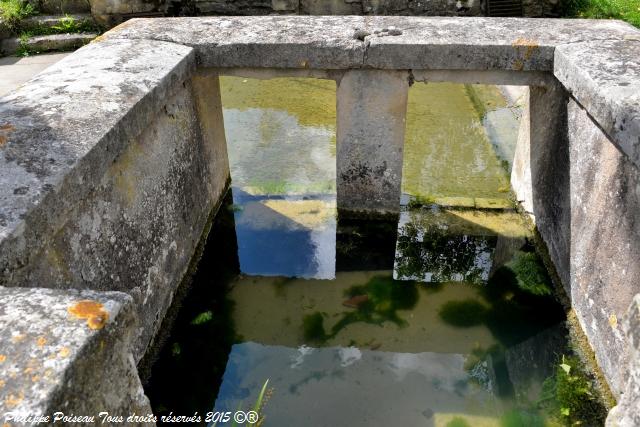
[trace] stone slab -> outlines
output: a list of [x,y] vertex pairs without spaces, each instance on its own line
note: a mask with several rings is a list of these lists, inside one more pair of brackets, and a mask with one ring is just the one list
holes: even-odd
[[570,170],[569,188],[563,190],[570,199],[570,246],[567,251],[570,262],[569,273],[571,302],[583,329],[593,347],[598,363],[616,396],[622,392],[628,373],[629,356],[626,339],[621,324],[630,303],[640,290],[640,223],[638,215],[640,208],[640,169],[615,147],[579,104],[571,100],[568,107],[569,162]]
[[[51,424],[53,414],[58,411],[70,414],[98,416],[101,411],[125,415],[136,413],[140,415],[152,413],[141,385],[130,350],[131,339],[135,334],[136,322],[131,297],[123,293],[113,292],[100,293],[88,291],[11,288],[0,287],[0,420],[4,426],[37,425],[34,421],[22,422],[16,416],[49,416]],[[126,425],[144,425],[144,423],[130,423]]]
[[364,47],[362,42],[353,38],[354,27],[359,26],[363,18],[351,16],[339,17],[246,16],[240,17],[162,18],[146,20],[142,19],[130,20],[102,35],[106,39],[138,39],[163,40],[194,47],[198,56],[198,64],[203,67],[226,68],[299,68],[334,69],[357,68],[362,66]]
[[10,282],[12,274],[31,260],[35,250],[48,245],[49,240],[68,218],[68,213],[82,201],[105,173],[114,159],[148,124],[148,118],[175,89],[175,84],[189,78],[195,66],[191,48],[164,42],[120,40],[89,45],[54,65],[14,92],[0,99],[0,181],[4,183],[0,190],[0,284]]
[[554,74],[558,79],[580,104],[585,107],[589,114],[629,158],[635,165],[640,166],[640,32],[628,35],[621,40],[590,41],[559,46],[555,52]]

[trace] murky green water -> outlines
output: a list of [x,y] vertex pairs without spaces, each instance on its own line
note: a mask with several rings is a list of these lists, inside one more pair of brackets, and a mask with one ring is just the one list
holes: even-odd
[[[335,198],[335,85],[331,82],[295,79],[255,80],[224,77],[222,86],[233,183],[232,193],[217,218],[189,295],[182,301],[168,341],[153,371],[147,390],[156,414],[190,415],[252,408],[268,379],[267,393],[259,409],[264,427],[299,426],[561,426],[574,419],[561,414],[567,399],[560,400],[562,355],[568,355],[564,311],[554,299],[550,279],[533,248],[528,224],[515,211],[495,208],[510,206],[506,156],[513,152],[517,127],[499,114],[517,120],[495,88],[418,84],[411,88],[403,182],[404,204],[399,222],[336,220]],[[597,401],[592,412],[579,413],[584,425],[601,425]],[[412,197],[428,204],[407,203]]]

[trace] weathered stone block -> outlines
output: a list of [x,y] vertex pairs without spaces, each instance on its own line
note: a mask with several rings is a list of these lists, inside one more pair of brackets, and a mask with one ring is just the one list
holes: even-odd
[[633,300],[626,314],[623,324],[623,328],[627,338],[630,359],[629,370],[622,396],[618,401],[618,405],[611,410],[607,419],[606,427],[635,427],[640,425],[640,319],[640,293]]
[[344,0],[300,0],[300,12],[304,14],[315,15],[357,15],[362,13],[362,7],[360,3],[351,3]]
[[[41,425],[54,423],[20,422],[15,416],[49,416],[58,411],[68,414],[94,416],[97,422],[78,425],[99,424],[99,412],[106,411],[113,415],[148,415],[152,412],[139,380],[134,360],[131,353],[131,344],[137,334],[137,327],[132,298],[124,293],[44,289],[6,288],[0,287],[0,418],[5,426]],[[151,423],[131,422],[126,425],[155,425]]]
[[568,116],[569,153],[571,169],[569,190],[571,205],[570,249],[571,301],[582,327],[594,350],[599,364],[616,396],[621,393],[628,374],[627,363],[629,359],[626,340],[621,330],[621,320],[634,296],[640,292],[640,222],[638,215],[640,208],[640,170],[625,154],[621,152],[592,120],[584,109],[574,101],[570,101]]
[[408,90],[408,73],[395,71],[363,70],[354,70],[346,73],[339,82],[337,93],[337,199],[339,211],[343,213],[360,213],[373,216],[383,214],[398,214],[400,205],[400,189],[402,173],[402,163]]

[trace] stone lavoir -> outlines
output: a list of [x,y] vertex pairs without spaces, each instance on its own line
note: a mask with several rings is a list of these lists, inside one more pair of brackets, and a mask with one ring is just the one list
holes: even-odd
[[[163,324],[179,286],[191,274],[201,245],[208,236],[214,247],[230,244],[223,233],[208,233],[212,218],[222,207],[230,177],[219,76],[315,78],[336,81],[336,209],[345,220],[352,216],[400,218],[408,228],[398,236],[421,236],[413,231],[433,220],[405,216],[400,207],[406,109],[413,82],[444,82],[524,85],[530,87],[516,147],[511,183],[522,206],[534,220],[576,320],[617,403],[606,420],[609,425],[638,426],[640,281],[637,214],[639,199],[639,144],[640,31],[620,22],[529,19],[384,17],[266,17],[136,19],[116,28],[39,75],[0,101],[0,321],[0,374],[3,381],[1,412],[143,414],[152,411],[139,379],[140,362],[162,340]],[[366,319],[404,326],[400,312],[429,298],[385,294],[390,276],[342,277],[347,299],[341,300]],[[441,310],[443,320],[505,337],[493,324],[488,296],[468,294],[467,316],[459,317],[459,310]],[[312,311],[301,314],[307,339],[329,343],[340,338],[341,312],[330,318]],[[320,346],[313,359],[321,368],[335,356],[347,363],[355,356]],[[486,232],[473,234],[482,248],[500,244]],[[255,292],[250,281],[237,285],[237,302]],[[261,355],[250,345],[239,348],[234,359],[242,366],[244,354]],[[384,343],[364,342],[366,360]],[[475,253],[481,279],[484,250]],[[572,360],[562,362],[567,373],[577,372]],[[531,252],[523,247],[519,259],[526,264]],[[398,237],[398,250],[412,252]],[[407,277],[424,272],[403,269]],[[233,405],[237,396],[228,392],[228,403]],[[396,353],[412,352],[398,346]]]

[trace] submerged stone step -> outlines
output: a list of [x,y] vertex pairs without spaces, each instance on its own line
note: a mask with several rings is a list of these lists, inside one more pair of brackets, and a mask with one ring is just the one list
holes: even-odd
[[83,46],[98,36],[98,33],[89,33],[58,34],[30,37],[26,39],[16,38],[12,38],[3,40],[0,45],[0,53],[7,55],[14,54],[23,50],[27,52],[40,53],[44,52],[73,50]]

